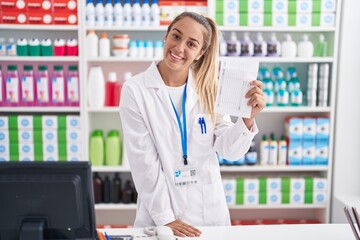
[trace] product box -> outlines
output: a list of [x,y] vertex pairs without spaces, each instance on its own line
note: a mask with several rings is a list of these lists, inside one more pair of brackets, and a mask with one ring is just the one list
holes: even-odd
[[329,139],[330,131],[330,119],[328,118],[317,118],[316,125],[316,140],[327,140]]
[[311,141],[312,140],[305,140],[304,142],[303,140],[303,144],[302,163],[304,165],[315,165],[316,159],[316,147],[315,140]]
[[236,185],[237,187],[236,183],[236,179],[223,179],[223,185],[225,194],[226,193],[232,194],[236,194]]
[[290,141],[293,140],[302,140],[303,136],[303,120],[302,118],[298,118],[292,117],[287,119],[286,120],[286,132],[288,137]]
[[40,24],[44,25],[45,24],[52,24],[53,22],[52,16],[52,12],[38,11],[33,11],[28,13],[28,23],[31,24]]
[[10,152],[9,147],[9,143],[0,143],[0,156],[1,156],[9,158]]
[[0,6],[1,10],[6,11],[15,11],[19,10],[23,11],[27,10],[27,8],[26,1],[22,0],[1,0],[0,2]]
[[66,132],[66,142],[71,143],[75,143],[73,142],[77,143],[81,142],[81,139],[80,130],[74,129],[67,129]]
[[49,154],[51,155],[48,154],[46,155],[44,155],[43,160],[44,161],[58,161],[59,160],[57,155],[55,154]]
[[240,1],[240,8],[240,12],[257,13],[263,13],[264,11],[264,0],[247,0],[248,2],[248,6],[247,11],[243,8],[241,7],[245,4],[241,3],[241,2],[245,2],[244,1]]
[[315,191],[313,194],[313,203],[316,204],[325,204],[327,201],[327,192],[325,191]]
[[53,9],[52,2],[52,0],[27,0],[26,3],[27,8],[29,12],[43,12],[52,13]]
[[254,12],[249,12],[248,15],[248,26],[256,27],[263,26],[264,26],[264,13]]
[[0,130],[7,130],[9,129],[8,118],[7,116],[0,116]]
[[19,152],[19,156],[30,155],[34,155],[34,144],[32,143],[19,143],[18,146]]
[[314,118],[304,118],[303,121],[303,140],[306,141],[315,141],[317,129],[316,126],[316,119]]
[[281,203],[281,192],[278,192],[268,191],[266,195],[267,199],[266,197],[267,204],[272,205],[280,205]]
[[43,145],[43,155],[46,156],[58,156],[58,144],[56,143],[47,142],[43,142],[42,147]]
[[33,130],[33,116],[22,115],[18,115],[20,116],[17,116],[17,129],[21,130],[25,129],[29,130]]
[[34,141],[34,139],[33,130],[20,129],[22,130],[18,130],[18,142],[21,143],[33,143]]
[[247,193],[255,192],[258,193],[259,191],[259,179],[255,178],[245,178],[244,181],[244,192]]
[[316,161],[315,159],[316,165],[328,165],[328,161],[329,155],[328,150],[329,152],[329,145],[327,140],[317,140],[316,143]]
[[[271,9],[273,14],[282,13],[286,13],[287,15],[288,11],[288,0],[272,0],[272,7]],[[264,11],[267,12],[265,7]],[[265,0],[265,5],[267,4]]]
[[76,115],[67,115],[66,118],[66,129],[80,129],[80,116]]
[[296,0],[296,13],[300,14],[303,13],[312,13],[313,11],[313,2],[318,2],[319,4],[319,1],[300,0]]
[[290,195],[290,204],[304,204],[304,200],[305,196],[304,192],[291,192]]
[[312,25],[312,15],[309,13],[298,13],[294,16],[296,16],[296,22],[295,26],[302,27],[311,27]]
[[76,155],[80,155],[81,153],[81,144],[79,143],[68,143],[66,144],[67,150],[67,155],[72,155],[70,156]]
[[41,119],[42,121],[42,129],[48,129],[46,130],[51,129],[55,130],[58,129],[58,120],[57,118],[59,117],[55,116],[43,115]]
[[301,165],[302,163],[302,152],[303,154],[302,146],[302,142],[298,140],[290,140],[288,148],[288,164],[291,165]]
[[244,205],[258,205],[259,203],[259,193],[257,192],[245,192],[244,195]]
[[268,179],[267,177],[267,192],[281,192],[281,178],[273,178],[269,177]]
[[215,5],[216,12],[221,13],[239,13],[240,11],[240,1],[238,0],[224,0],[220,1],[216,1],[216,7]]
[[[336,17],[335,13],[320,13],[314,16],[318,18],[314,18],[313,21],[313,26],[320,26],[327,27],[331,27],[335,26]],[[320,19],[320,21],[316,20],[319,19]]]
[[9,142],[9,131],[7,130],[1,130],[0,128],[0,144],[8,144]]
[[271,14],[265,13],[265,26],[286,27],[288,26],[288,15],[287,13],[283,13],[279,12],[277,13],[273,13]]
[[73,155],[68,155],[67,158],[68,161],[79,161],[83,160],[81,159],[81,155],[77,155],[71,156]]
[[32,153],[28,154],[20,154],[19,157],[19,161],[29,161],[27,162],[32,161],[36,160],[34,158],[34,154],[30,154]]
[[42,138],[44,143],[47,142],[57,144],[58,142],[58,131],[54,129],[43,129],[42,132]]
[[207,1],[186,1],[186,11],[193,12],[195,12],[201,15],[206,16],[208,15]]
[[225,192],[225,197],[227,205],[236,205],[236,194],[231,193],[227,192],[226,194]]
[[325,178],[314,178],[313,181],[313,191],[326,191],[328,188],[327,179]]
[[54,12],[76,13],[77,15],[77,1],[73,0],[53,0],[53,8]]
[[216,13],[215,19],[217,24],[221,26],[239,26],[240,24],[240,14],[238,13]]
[[161,1],[160,3],[159,1],[160,15],[160,25],[169,25],[174,18],[178,15],[186,10],[185,4],[184,1]]
[[23,11],[24,10],[7,10],[3,9],[2,12],[1,19],[2,23],[7,24],[27,24],[28,22],[27,14],[27,10]]
[[76,25],[78,22],[78,18],[76,13],[72,13],[64,12],[66,13],[60,12],[54,12],[53,15],[53,23],[57,25]]
[[329,12],[335,12],[336,10],[336,0],[321,0],[320,3],[321,1],[321,5],[320,9],[321,8],[320,12],[324,12],[322,13]]
[[290,179],[290,192],[304,192],[305,190],[305,179],[301,177],[293,177],[291,178]]

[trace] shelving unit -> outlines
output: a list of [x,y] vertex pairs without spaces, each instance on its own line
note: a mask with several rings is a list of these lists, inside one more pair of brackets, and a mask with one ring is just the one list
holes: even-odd
[[[136,39],[161,40],[166,32],[167,26],[151,27],[91,27],[85,26],[85,1],[78,1],[78,12],[79,26],[45,26],[0,24],[0,29],[3,36],[32,37],[38,34],[41,37],[77,37],[79,45],[79,57],[0,57],[0,64],[11,62],[33,62],[37,64],[44,62],[51,64],[58,63],[75,63],[79,64],[80,88],[80,107],[0,107],[1,115],[17,113],[66,113],[79,114],[81,119],[82,139],[82,159],[89,160],[89,149],[88,142],[91,131],[95,129],[102,129],[105,134],[112,129],[120,129],[120,119],[117,107],[90,108],[87,104],[87,78],[90,67],[94,65],[102,66],[105,79],[110,71],[115,71],[121,80],[124,72],[131,70],[134,75],[147,68],[154,59],[150,58],[122,58],[112,56],[108,58],[88,58],[84,55],[88,47],[84,44],[87,31],[93,28],[99,36],[103,32],[107,32],[110,40],[114,34],[125,33]],[[324,34],[329,44],[329,57],[298,58],[254,58],[262,64],[288,66],[295,64],[299,68],[302,78],[306,79],[306,66],[311,63],[327,63],[331,65],[329,101],[329,106],[325,107],[266,107],[256,120],[261,132],[256,136],[255,141],[259,142],[260,137],[273,131],[278,136],[284,133],[284,117],[289,116],[324,116],[330,118],[330,130],[331,134],[329,152],[329,166],[323,166],[221,166],[221,172],[223,177],[260,176],[302,176],[307,175],[326,178],[330,187],[332,182],[332,173],[333,157],[335,108],[336,98],[338,51],[338,46],[340,26],[341,0],[337,0],[336,23],[335,27],[232,27],[220,26],[219,28],[227,37],[230,32],[237,32],[238,36],[246,32],[254,33],[261,32],[265,35],[275,32],[280,36],[285,33],[292,33],[296,42],[304,32],[315,35]],[[329,222],[331,190],[327,193],[328,201],[327,205],[307,205],[289,206],[285,205],[277,206],[229,206],[231,217],[235,219],[274,218],[293,218],[316,219],[322,222]],[[95,206],[98,224],[132,224],[135,216],[136,204],[98,204]],[[93,171],[103,174],[112,174],[116,172],[130,177],[130,172],[129,168],[126,163],[125,166],[113,167],[93,167]],[[215,0],[208,0],[209,8],[209,15],[212,16]],[[127,161],[125,156],[123,162]]]

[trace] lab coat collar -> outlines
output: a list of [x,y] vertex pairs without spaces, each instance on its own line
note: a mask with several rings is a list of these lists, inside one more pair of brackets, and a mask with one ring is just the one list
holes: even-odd
[[[158,62],[152,62],[152,63],[147,70],[146,70],[148,74],[146,74],[149,78],[144,81],[144,84],[146,88],[153,88],[157,89],[157,94],[163,103],[168,109],[171,113],[171,115],[174,119],[176,121],[176,117],[173,111],[173,108],[170,101],[169,100],[169,95],[164,82],[161,76],[157,67]],[[190,70],[189,69],[188,78],[187,88],[186,111],[188,117],[192,109],[195,105],[198,100],[197,95],[195,89],[195,83],[192,75],[192,71]],[[188,118],[187,121],[189,120]]]

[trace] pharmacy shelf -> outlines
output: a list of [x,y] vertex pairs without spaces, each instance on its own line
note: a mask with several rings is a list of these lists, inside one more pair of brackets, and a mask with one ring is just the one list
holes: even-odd
[[0,61],[4,61],[9,62],[7,61],[24,62],[78,62],[80,57],[76,56],[31,56],[0,56]]
[[35,30],[54,31],[78,31],[79,29],[80,28],[76,25],[41,25],[23,24],[0,24],[0,29],[17,30]]
[[121,203],[117,204],[111,203],[107,204],[104,203],[100,204],[95,204],[95,210],[136,210],[136,204],[125,204]]
[[274,106],[268,106],[261,112],[264,113],[308,113],[328,113],[332,110],[331,109],[330,107],[319,107],[299,106],[278,106],[280,107]]
[[109,172],[130,172],[130,168],[129,167],[119,166],[92,166],[92,172],[104,172],[108,173]]
[[87,58],[87,60],[89,63],[92,62],[150,62],[158,60],[159,59],[149,58],[145,57],[140,59],[139,58],[127,57],[120,57],[113,56],[109,57],[103,57],[91,58]]
[[0,107],[0,111],[4,113],[8,112],[12,112],[31,113],[53,113],[51,112],[58,113],[79,113],[80,111],[80,107],[64,107],[58,106],[60,107]]
[[222,166],[220,167],[220,171],[224,173],[227,172],[237,172],[235,173],[242,172],[324,172],[328,171],[328,166],[316,166],[312,165],[306,166],[267,166],[256,165],[252,166]]
[[315,33],[322,32],[333,32],[337,29],[334,27],[276,27],[272,26],[266,27],[248,27],[242,26],[244,27],[238,26],[219,26],[219,30],[224,31],[233,31],[254,32],[317,32]]
[[100,108],[88,108],[88,112],[91,113],[114,113],[119,112],[119,107],[102,107]]
[[85,26],[85,30],[105,31],[113,31],[120,32],[129,31],[133,32],[142,31],[149,32],[160,31],[165,31],[167,30],[167,26]]
[[288,204],[289,205],[282,204],[284,205],[251,205],[253,206],[246,205],[248,206],[240,205],[233,205],[228,206],[230,210],[245,209],[272,209],[270,210],[279,209],[326,209],[327,206],[326,205],[314,204],[306,204],[299,205],[301,204],[296,205],[292,205]]

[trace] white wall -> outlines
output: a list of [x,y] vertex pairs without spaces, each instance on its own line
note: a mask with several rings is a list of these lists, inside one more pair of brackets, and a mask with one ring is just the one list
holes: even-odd
[[342,209],[344,202],[350,204],[351,200],[344,200],[351,196],[360,197],[360,102],[360,15],[358,11],[354,11],[354,9],[360,9],[360,1],[346,0],[342,0],[342,14],[340,35],[338,79],[335,133],[335,147],[333,173],[333,189],[332,222],[339,222],[345,221],[344,215]]

